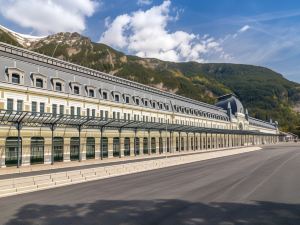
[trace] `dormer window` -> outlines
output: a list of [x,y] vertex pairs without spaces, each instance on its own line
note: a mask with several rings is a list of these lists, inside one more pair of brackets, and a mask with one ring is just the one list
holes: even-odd
[[95,97],[95,93],[93,89],[89,89],[88,92],[88,96],[91,97]]
[[35,81],[35,83],[36,87],[41,88],[43,88],[43,79],[39,78],[38,77]]
[[8,82],[15,84],[24,84],[24,78],[25,72],[19,69],[14,67],[9,67],[11,68],[6,68],[5,73],[6,71]]
[[154,101],[152,104],[153,109],[154,108],[156,108],[156,105]]
[[145,101],[144,105],[147,107],[148,107],[148,101]]
[[73,94],[80,95],[81,93],[81,84],[77,82],[70,82],[70,84],[71,90]]
[[73,92],[74,94],[78,94],[79,95],[80,94],[80,90],[79,86],[74,86],[73,88]]
[[55,90],[58,91],[62,91],[62,84],[59,82],[55,82]]
[[51,80],[52,82],[53,90],[57,91],[62,92],[65,90],[65,81],[59,78],[52,78]]
[[12,76],[12,83],[19,84],[20,84],[20,75],[16,73],[13,73]]
[[137,105],[141,104],[139,103],[139,99],[136,99],[136,105]]
[[115,97],[115,101],[118,102],[120,101],[120,99],[119,95],[116,94],[114,97]]
[[126,96],[125,99],[125,103],[129,103],[129,96]]
[[92,98],[96,97],[95,91],[95,87],[90,85],[86,85],[85,87],[86,93],[88,97],[92,97]]
[[108,99],[108,95],[107,92],[103,92],[102,95],[103,99],[106,99],[104,100]]
[[43,88],[47,87],[47,77],[45,75],[38,73],[31,73],[32,85],[33,86],[39,88]]

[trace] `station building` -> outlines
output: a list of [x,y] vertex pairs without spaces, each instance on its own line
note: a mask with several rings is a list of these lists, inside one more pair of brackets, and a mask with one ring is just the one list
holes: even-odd
[[97,159],[105,160],[106,158],[164,154],[172,154],[184,151],[205,151],[214,149],[274,143],[279,142],[279,132],[277,122],[267,122],[250,117],[247,111],[237,97],[233,94],[221,96],[216,105],[211,105],[141,84],[30,51],[0,42],[0,167],[11,166],[24,166],[39,163],[49,164],[61,161]]

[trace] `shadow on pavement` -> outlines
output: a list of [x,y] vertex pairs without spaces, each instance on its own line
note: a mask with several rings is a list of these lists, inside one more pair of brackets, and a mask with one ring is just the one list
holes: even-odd
[[11,220],[5,225],[58,225],[62,224],[64,225],[117,224],[141,225],[145,224],[194,225],[198,224],[227,225],[235,224],[280,225],[295,225],[300,224],[300,204],[288,204],[269,202],[255,202],[247,204],[241,203],[211,203],[207,204],[176,200],[130,200],[126,201],[110,200],[103,200],[90,203],[71,205],[47,205],[29,204],[21,208]]

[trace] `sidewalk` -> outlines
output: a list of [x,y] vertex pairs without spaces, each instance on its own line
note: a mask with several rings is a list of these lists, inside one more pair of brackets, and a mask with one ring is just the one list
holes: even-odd
[[[200,154],[211,152],[227,151],[228,150],[245,148],[249,146],[244,146],[242,147],[222,148],[218,149],[206,150],[188,151],[172,153],[167,153],[147,155],[135,156],[130,156],[119,158],[113,158],[101,160],[102,159],[91,159],[79,162],[80,161],[60,162],[55,162],[53,165],[49,164],[40,164],[25,166],[19,168],[15,167],[10,167],[0,168],[0,180],[5,179],[23,177],[35,175],[39,175],[53,173],[83,169],[108,166],[115,165],[137,162],[146,161],[156,159],[169,158],[187,155]],[[248,147],[253,147],[252,145]]]

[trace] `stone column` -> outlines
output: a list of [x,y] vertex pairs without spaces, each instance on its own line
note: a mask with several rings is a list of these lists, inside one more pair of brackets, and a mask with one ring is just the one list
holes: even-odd
[[176,138],[174,136],[174,132],[170,132],[170,153],[172,153],[176,152]]
[[108,137],[108,158],[113,158],[113,138],[112,137]]
[[52,138],[50,137],[44,137],[44,164],[51,164],[52,152]]
[[0,138],[0,168],[6,167],[5,162],[5,144],[6,138],[2,138],[4,137]]
[[65,162],[69,162],[70,160],[70,139],[69,137],[65,137],[64,139],[63,154],[63,161]]
[[151,134],[149,129],[148,134],[148,155],[149,155],[153,154],[151,152]]
[[134,147],[135,149],[135,141],[134,137],[130,137],[130,156],[135,156]]
[[101,158],[100,153],[100,137],[95,137],[95,159],[97,159]]
[[[156,137],[155,140],[156,154],[155,152],[156,155],[159,154],[159,137]],[[163,141],[162,144],[163,146]]]
[[124,157],[124,149],[125,145],[124,147],[125,137],[122,137],[121,134],[119,139],[120,147],[119,145],[120,153],[120,157]]
[[188,148],[190,148],[190,144],[189,135],[190,134],[186,133],[187,134],[186,139],[186,151],[187,151],[191,150]]
[[31,148],[31,138],[29,137],[22,137],[22,143],[21,152],[21,156],[22,160],[21,161],[21,165],[24,166],[30,165],[30,160],[31,150],[30,146]]
[[86,160],[86,137],[80,137],[80,156],[79,156],[81,160],[81,161]]

